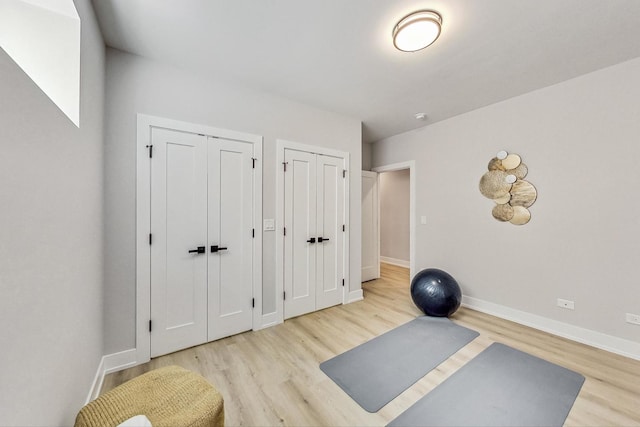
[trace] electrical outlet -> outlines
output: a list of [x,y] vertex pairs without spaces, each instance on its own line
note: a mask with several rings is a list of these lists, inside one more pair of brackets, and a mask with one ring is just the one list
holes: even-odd
[[640,315],[628,313],[626,313],[626,322],[629,323],[633,324],[640,325]]
[[558,298],[557,301],[557,306],[563,308],[567,309],[574,310],[574,301],[567,300]]

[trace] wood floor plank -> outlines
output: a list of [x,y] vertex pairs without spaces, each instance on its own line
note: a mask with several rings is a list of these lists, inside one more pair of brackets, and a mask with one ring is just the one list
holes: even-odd
[[500,342],[581,373],[587,379],[566,421],[565,426],[640,426],[640,362],[469,309],[462,308],[451,317],[454,322],[480,332],[479,336],[379,411],[371,415],[361,408],[318,368],[320,363],[386,332],[421,315],[409,296],[409,269],[382,263],[381,278],[363,284],[364,301],[334,307],[289,320],[271,328],[245,333],[154,359],[148,363],[105,376],[102,393],[140,374],[159,367],[176,364],[199,373],[216,386],[225,398],[225,417],[228,426],[252,426],[385,425],[494,342]]

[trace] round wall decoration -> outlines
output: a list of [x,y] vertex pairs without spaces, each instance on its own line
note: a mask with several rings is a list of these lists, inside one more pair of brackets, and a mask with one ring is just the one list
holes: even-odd
[[492,170],[483,175],[480,181],[480,191],[486,198],[495,199],[504,196],[510,192],[512,185],[505,180],[508,175],[505,171],[496,170]]
[[488,165],[488,169],[489,171],[496,170],[504,171],[506,170],[502,164],[502,160],[501,160],[496,157],[491,160]]
[[502,162],[503,167],[507,170],[514,169],[520,165],[521,163],[521,157],[516,154],[508,154],[507,156]]
[[528,173],[528,168],[522,161],[521,156],[501,150],[496,156],[489,161],[486,173],[481,177],[479,187],[481,194],[495,202],[492,214],[495,219],[502,222],[509,222],[515,225],[522,225],[529,222],[531,214],[528,208],[537,200],[537,192],[534,186],[529,182],[524,180]]
[[493,217],[498,220],[504,222],[513,220],[514,214],[514,207],[508,204],[498,204],[493,208],[492,213]]

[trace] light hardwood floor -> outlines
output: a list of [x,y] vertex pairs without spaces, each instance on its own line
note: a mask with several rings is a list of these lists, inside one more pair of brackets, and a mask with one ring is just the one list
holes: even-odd
[[369,340],[420,315],[410,299],[408,269],[382,264],[380,279],[363,284],[365,299],[356,303],[338,306],[289,320],[280,325],[254,332],[245,333],[157,358],[146,364],[108,375],[102,388],[104,392],[131,378],[158,367],[176,364],[200,373],[218,388],[224,397],[226,424],[249,426],[277,425],[298,426],[384,426],[492,343],[500,342],[581,373],[586,380],[565,424],[571,426],[640,426],[640,362],[558,337],[472,310],[461,308],[451,319],[457,323],[480,332],[478,337],[375,414],[362,409],[319,369],[319,363]]

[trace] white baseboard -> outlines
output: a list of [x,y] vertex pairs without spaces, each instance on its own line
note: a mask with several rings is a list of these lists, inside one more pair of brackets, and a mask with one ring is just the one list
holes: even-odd
[[282,317],[278,315],[277,311],[269,314],[261,316],[261,324],[257,325],[254,325],[253,330],[256,331],[274,326],[283,322]]
[[137,353],[135,349],[132,349],[103,356],[100,362],[90,391],[85,404],[93,400],[99,396],[104,380],[104,378],[107,374],[115,372],[137,365],[138,363],[136,355]]
[[346,302],[347,304],[359,301],[364,299],[363,297],[363,293],[362,289],[359,289],[354,291],[350,291],[347,296],[347,300]]
[[394,265],[402,267],[409,268],[410,266],[410,262],[406,260],[397,259],[388,257],[380,256],[380,261],[385,263]]
[[115,372],[134,366],[138,364],[137,352],[135,348],[104,356],[105,361],[104,364],[104,375]]
[[640,343],[628,340],[572,325],[540,316],[518,310],[472,297],[463,296],[462,305],[469,308],[530,327],[562,337],[601,349],[627,357],[640,360]]
[[85,405],[95,399],[99,394],[102,387],[103,382],[104,378],[104,365],[105,357],[103,356],[100,360],[95,376],[85,403]]

